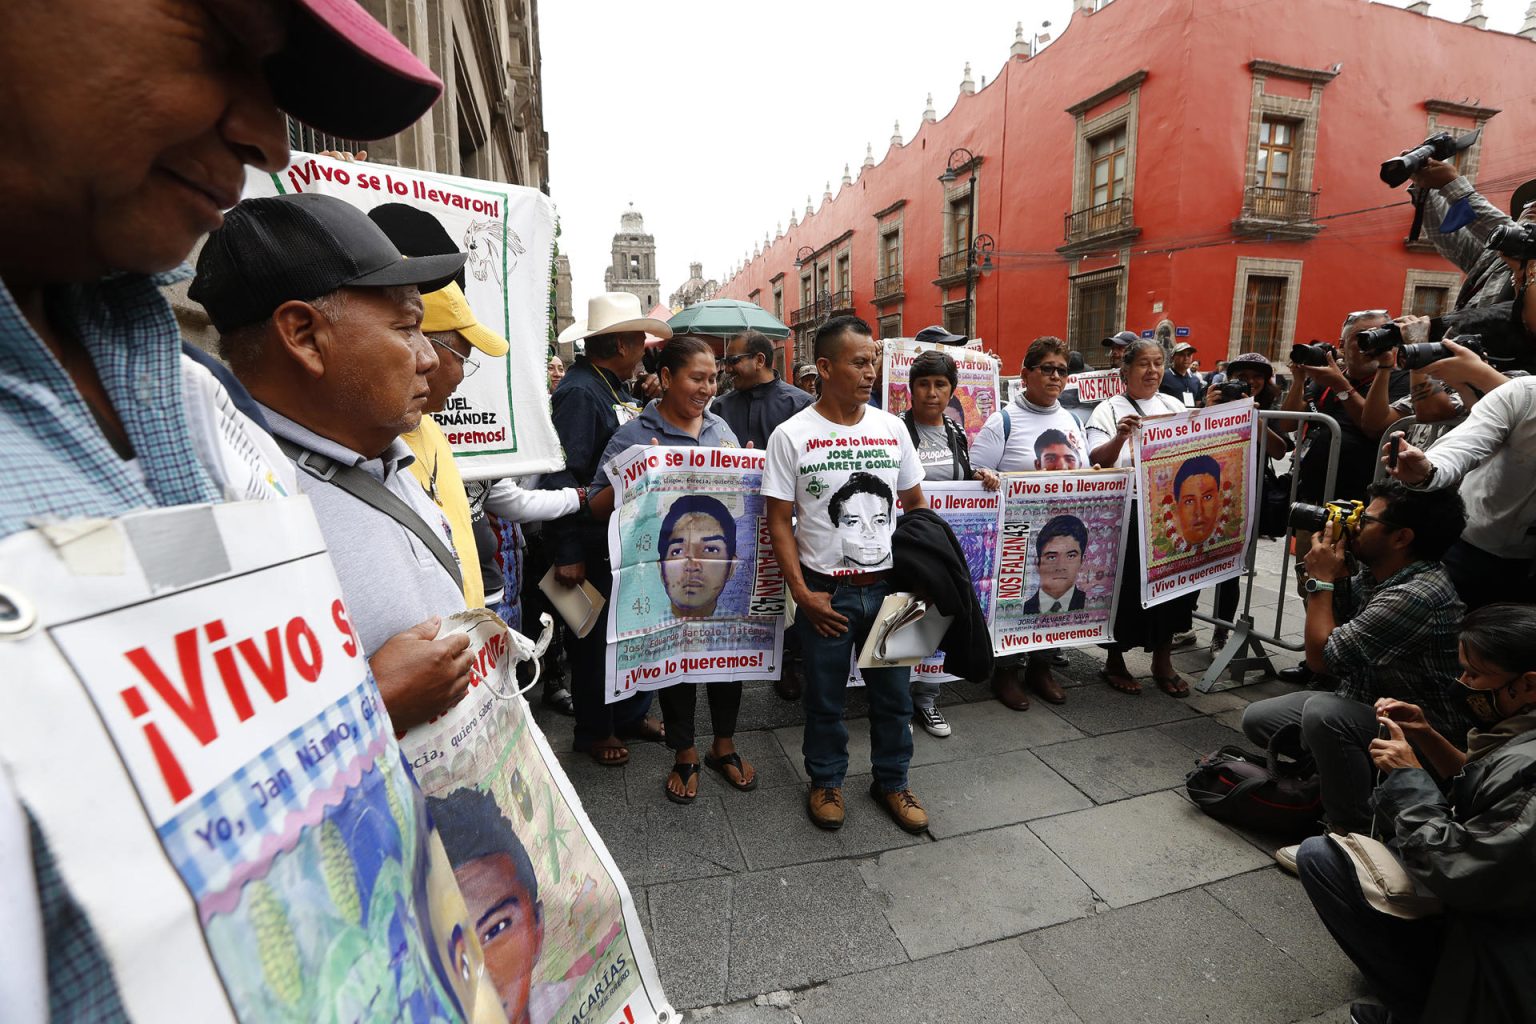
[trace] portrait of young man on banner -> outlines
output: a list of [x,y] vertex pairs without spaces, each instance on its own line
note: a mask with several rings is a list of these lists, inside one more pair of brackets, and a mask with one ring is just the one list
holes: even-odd
[[877,382],[877,389],[883,386],[885,410],[899,417],[911,407],[910,372],[915,358],[923,352],[937,350],[949,355],[956,363],[957,381],[945,415],[965,430],[967,441],[972,442],[987,420],[1000,406],[1000,383],[998,361],[991,355],[978,348],[934,344],[907,339],[890,339],[882,343],[882,381]]
[[1142,423],[1136,439],[1135,464],[1146,500],[1141,503],[1139,531],[1145,568],[1142,603],[1148,607],[1242,573],[1253,522],[1257,411],[1250,403],[1238,409],[1222,405]]

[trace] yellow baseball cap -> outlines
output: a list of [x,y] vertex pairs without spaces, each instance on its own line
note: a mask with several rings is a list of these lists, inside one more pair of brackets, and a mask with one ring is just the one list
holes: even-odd
[[446,287],[423,295],[424,308],[423,333],[457,331],[477,349],[491,357],[501,357],[510,350],[507,341],[484,326],[477,320],[458,283],[450,283]]

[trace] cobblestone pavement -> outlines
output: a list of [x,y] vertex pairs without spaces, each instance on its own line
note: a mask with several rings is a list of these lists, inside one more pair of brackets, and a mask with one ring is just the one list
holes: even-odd
[[[1234,730],[1246,703],[1292,688],[1251,673],[1243,686],[1175,701],[1150,685],[1147,657],[1129,659],[1147,687],[1139,698],[1118,694],[1097,680],[1102,654],[1093,648],[1069,651],[1067,704],[1012,713],[974,683],[947,685],[940,702],[955,731],[940,741],[917,729],[910,782],[931,815],[931,831],[917,838],[900,831],[868,797],[868,735],[857,720],[850,725],[850,766],[847,825],[837,833],[820,832],[805,818],[799,706],[781,701],[767,683],[747,684],[737,746],[758,768],[760,787],[744,795],[705,772],[696,804],[679,808],[662,795],[670,754],[659,744],[634,744],[628,766],[614,770],[567,752],[561,758],[636,897],[668,998],[692,1020],[723,1024],[918,1024],[945,1021],[1070,1024],[1109,1022],[1348,1022],[1347,1003],[1361,995],[1360,978],[1317,921],[1299,885],[1272,864],[1275,843],[1222,826],[1198,812],[1183,795],[1183,778],[1199,754],[1242,739]],[[1253,604],[1266,628],[1285,593],[1288,639],[1300,639],[1300,603],[1278,579],[1278,545],[1265,544]],[[1201,625],[1198,644],[1176,655],[1177,667],[1193,684],[1209,664],[1209,627]],[[556,750],[570,750],[569,720],[539,712]],[[865,704],[851,693],[848,718],[863,719]],[[1296,663],[1296,655],[1276,653],[1276,668]],[[709,728],[703,700],[699,728]]]

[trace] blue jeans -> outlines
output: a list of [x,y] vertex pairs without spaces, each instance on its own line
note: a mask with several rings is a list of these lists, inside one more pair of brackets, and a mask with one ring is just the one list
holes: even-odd
[[[843,717],[848,679],[854,653],[862,647],[884,598],[893,591],[884,580],[867,586],[846,585],[807,572],[805,581],[810,590],[830,594],[833,609],[849,619],[847,631],[833,638],[820,636],[805,616],[796,620],[805,661],[802,701],[806,717],[802,748],[806,771],[815,787],[841,787],[848,768],[847,727]],[[910,721],[913,713],[909,667],[862,670],[868,699],[872,770],[875,780],[884,792],[899,792],[908,788],[907,773],[913,749]]]
[[1408,1024],[1421,1018],[1441,954],[1445,924],[1441,915],[1407,921],[1377,911],[1365,901],[1352,862],[1333,841],[1316,835],[1303,842],[1297,856],[1298,875],[1320,919],[1345,954],[1357,965],[1372,991],[1391,1012],[1393,1021]]

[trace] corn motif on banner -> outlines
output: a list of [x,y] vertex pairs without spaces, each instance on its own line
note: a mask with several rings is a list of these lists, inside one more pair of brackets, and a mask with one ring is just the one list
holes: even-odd
[[613,584],[608,609],[608,699],[611,703],[637,690],[658,689],[680,681],[705,682],[779,678],[786,590],[771,546],[760,484],[766,457],[764,451],[736,448],[633,446],[605,467],[616,491],[615,510],[608,525]]
[[350,162],[295,152],[289,167],[275,175],[248,170],[244,198],[316,192],[340,198],[366,212],[393,204],[428,213],[443,230],[432,235],[446,249],[467,253],[463,290],[478,321],[510,342],[508,355],[496,359],[476,350],[473,357],[481,369],[464,380],[443,411],[433,414],[454,452],[462,476],[466,481],[551,472],[564,467],[564,456],[550,420],[547,381],[550,273],[556,220],[551,200],[536,189],[362,162]]
[[443,631],[467,631],[471,637],[472,686],[466,699],[440,718],[410,731],[401,742],[412,764],[483,948],[488,978],[509,1021],[531,1024],[620,1024],[667,1024],[677,1019],[666,1002],[630,892],[516,686],[515,662],[532,654],[532,643],[511,631],[491,613],[482,609],[451,616]]
[[978,348],[921,343],[910,339],[892,339],[883,342],[883,398],[885,410],[899,417],[911,407],[910,374],[912,363],[919,354],[929,351],[940,351],[954,359],[957,366],[957,383],[944,414],[965,429],[968,442],[972,442],[990,415],[1000,407],[1000,392],[998,360]]
[[1248,541],[1254,530],[1258,409],[1251,401],[1224,404],[1144,421],[1134,437],[1134,467],[1141,497],[1138,528],[1144,571],[1141,602],[1147,608],[1246,572]]
[[994,653],[1000,656],[1047,648],[1080,646],[1112,641],[1119,580],[1123,567],[1130,509],[1130,474],[1123,470],[1007,474],[1003,476],[1001,521],[997,537],[997,577],[991,623]]
[[10,683],[0,719],[0,765],[45,837],[62,877],[96,931],[129,1019],[266,1022],[391,1020],[501,1022],[506,1017],[489,990],[480,943],[420,793],[409,775],[347,615],[341,590],[306,498],[175,508],[15,535],[0,543],[0,578],[7,581],[0,678]]

